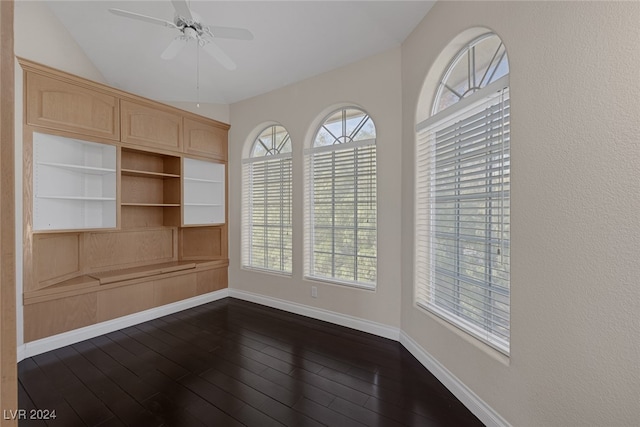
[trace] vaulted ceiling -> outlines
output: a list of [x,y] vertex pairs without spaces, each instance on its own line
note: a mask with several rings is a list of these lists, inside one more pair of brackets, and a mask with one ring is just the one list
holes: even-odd
[[433,1],[190,1],[190,9],[199,15],[205,25],[248,28],[255,38],[251,41],[219,39],[215,41],[238,66],[234,71],[227,70],[200,48],[200,53],[192,39],[174,59],[164,60],[159,56],[179,33],[177,29],[117,16],[109,12],[108,8],[117,8],[173,22],[175,11],[171,1],[51,1],[46,3],[111,85],[149,98],[170,101],[181,101],[229,104],[288,85],[400,45],[431,8]]

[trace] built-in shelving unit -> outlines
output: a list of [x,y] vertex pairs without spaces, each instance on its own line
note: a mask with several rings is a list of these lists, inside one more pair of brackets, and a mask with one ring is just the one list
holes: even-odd
[[184,174],[183,183],[183,221],[184,225],[198,225],[221,224],[225,223],[225,164],[187,158],[184,158],[183,163]]
[[128,228],[162,226],[180,226],[180,157],[122,148],[121,157],[121,186],[122,228]]
[[33,132],[33,227],[35,231],[98,228],[116,228],[116,146],[101,144],[43,133]]
[[25,72],[24,159],[23,310],[24,340],[28,342],[217,291],[227,286],[228,238],[226,219],[226,174],[228,125],[146,99],[22,59],[18,59]]

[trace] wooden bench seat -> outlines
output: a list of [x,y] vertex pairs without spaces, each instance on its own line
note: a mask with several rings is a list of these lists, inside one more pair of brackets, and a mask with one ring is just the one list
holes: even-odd
[[151,279],[155,277],[160,278],[173,276],[177,274],[193,272],[215,268],[225,268],[229,265],[227,260],[210,259],[195,261],[191,260],[166,262],[115,270],[89,273],[59,282],[38,290],[24,293],[24,305],[76,295],[99,291],[103,289],[133,284],[147,278]]
[[89,276],[99,280],[100,285],[139,278],[163,274],[178,271],[192,269],[196,267],[196,263],[192,261],[176,261],[170,262],[147,265],[139,267],[130,268],[94,273],[89,274]]

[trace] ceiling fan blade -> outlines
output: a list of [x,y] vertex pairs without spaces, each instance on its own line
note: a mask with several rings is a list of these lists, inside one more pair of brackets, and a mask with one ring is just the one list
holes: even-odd
[[140,14],[132,12],[114,8],[110,8],[109,11],[116,15],[125,17],[146,22],[165,26],[173,28],[177,28],[175,24],[169,21]]
[[183,47],[187,44],[188,40],[186,37],[180,36],[174,39],[161,54],[161,58],[167,60],[175,58],[179,52],[183,49]]
[[172,0],[172,3],[175,9],[177,14],[182,17],[191,20],[193,20],[192,14],[189,7],[186,2],[185,0]]
[[213,26],[208,26],[210,31],[215,38],[235,39],[240,40],[253,40],[254,38],[253,34],[249,30],[242,28],[229,27]]
[[205,44],[202,46],[205,51],[214,58],[225,68],[231,71],[236,69],[236,65],[220,47],[216,45],[213,41],[205,40]]

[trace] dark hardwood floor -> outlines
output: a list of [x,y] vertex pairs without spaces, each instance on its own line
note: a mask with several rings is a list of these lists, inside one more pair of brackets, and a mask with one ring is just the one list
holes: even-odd
[[46,410],[55,410],[55,420],[22,419],[19,426],[186,426],[371,426],[473,426],[482,424],[406,350],[397,342],[346,328],[231,298],[221,300],[26,359],[19,363],[19,404],[29,419],[31,415],[46,415]]

